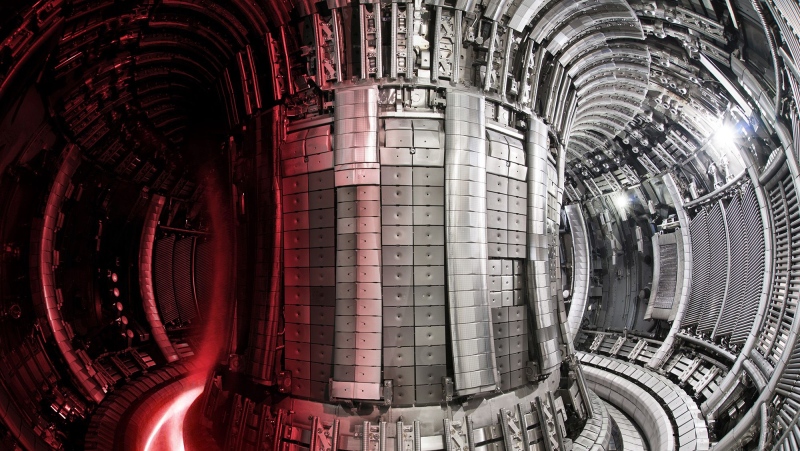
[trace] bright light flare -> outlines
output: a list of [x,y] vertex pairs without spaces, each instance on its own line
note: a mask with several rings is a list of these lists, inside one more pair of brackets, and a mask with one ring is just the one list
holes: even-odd
[[613,200],[618,209],[623,211],[627,209],[630,205],[630,199],[626,193],[619,193],[615,195]]
[[712,143],[715,149],[723,156],[727,156],[733,154],[737,147],[736,139],[738,138],[738,131],[731,125],[726,124],[721,126],[712,139]]
[[144,451],[185,451],[183,436],[183,423],[188,410],[192,404],[203,391],[203,386],[198,386],[183,393],[176,398],[162,409],[157,416],[158,420],[154,425],[148,436]]

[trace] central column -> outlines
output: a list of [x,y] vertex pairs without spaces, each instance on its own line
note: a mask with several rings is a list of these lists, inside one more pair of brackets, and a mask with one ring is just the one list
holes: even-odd
[[486,184],[486,137],[485,97],[450,90],[447,95],[447,105],[445,112],[446,145],[445,160],[445,192],[447,275],[450,324],[452,342],[455,386],[459,395],[493,391],[499,384],[499,376],[497,372],[489,301]]
[[336,90],[334,118],[334,168],[337,209],[336,303],[335,314],[334,371],[331,392],[332,398],[376,400],[381,398],[381,364],[382,322],[380,170],[377,141],[378,129],[377,111],[378,93],[375,87]]

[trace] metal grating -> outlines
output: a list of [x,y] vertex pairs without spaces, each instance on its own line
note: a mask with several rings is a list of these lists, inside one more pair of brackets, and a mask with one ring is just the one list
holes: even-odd
[[179,314],[176,302],[173,279],[173,256],[175,241],[175,236],[169,236],[156,241],[154,249],[154,272],[155,290],[156,298],[163,322],[167,324],[175,322],[179,319]]
[[754,186],[749,184],[742,192],[742,213],[747,235],[747,274],[742,307],[736,315],[737,320],[734,331],[730,340],[730,344],[744,344],[751,332],[761,296],[765,269],[765,246],[762,220],[759,205]]
[[[702,314],[699,316],[698,331],[702,333],[712,333],[715,327],[726,291],[728,272],[728,244],[724,213],[720,201],[709,211],[707,219],[709,242],[709,266],[708,271],[709,275],[708,286],[705,303],[701,305]],[[692,291],[696,288],[698,284],[692,284]]]
[[677,283],[678,259],[678,248],[676,243],[662,243],[659,245],[660,255],[660,273],[658,289],[654,297],[654,307],[662,309],[671,309],[674,302]]
[[718,324],[714,332],[714,336],[726,336],[732,334],[739,315],[743,313],[749,266],[749,242],[742,207],[741,197],[737,195],[731,201],[726,209],[726,216],[731,243],[730,250],[730,282],[726,299],[719,318]]
[[173,260],[172,266],[175,296],[179,317],[182,323],[189,323],[197,317],[197,306],[195,300],[194,286],[192,274],[194,248],[195,246],[195,237],[188,237],[177,240],[174,245]]
[[692,326],[697,325],[703,312],[709,292],[710,260],[710,246],[708,226],[708,210],[702,209],[690,223],[690,230],[693,254],[692,285],[688,307],[682,323],[683,326]]

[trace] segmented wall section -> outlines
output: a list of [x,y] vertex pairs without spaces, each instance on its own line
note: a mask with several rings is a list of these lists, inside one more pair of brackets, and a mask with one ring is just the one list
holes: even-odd
[[696,328],[697,332],[711,339],[724,339],[733,345],[743,345],[750,333],[760,298],[764,271],[764,244],[762,223],[755,191],[752,184],[748,183],[733,193],[731,197],[705,206],[695,213],[690,225],[693,250],[693,282],[687,312],[681,326]]

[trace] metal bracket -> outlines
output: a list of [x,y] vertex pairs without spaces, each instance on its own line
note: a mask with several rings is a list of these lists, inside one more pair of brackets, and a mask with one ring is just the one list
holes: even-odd
[[469,451],[469,442],[467,439],[467,435],[466,426],[460,421],[452,421],[449,419],[443,419],[444,429],[445,451]]
[[620,335],[612,347],[610,351],[610,355],[615,356],[618,354],[622,346],[626,341],[626,337]]
[[632,361],[635,361],[641,352],[642,352],[646,345],[646,341],[642,339],[640,339],[628,355],[627,358]]
[[503,432],[505,447],[506,451],[526,451],[527,447],[522,434],[523,428],[519,416],[519,409],[509,410],[510,409],[501,408],[499,413],[501,425]]
[[589,348],[590,352],[595,353],[597,352],[604,339],[605,335],[603,334],[597,334]]
[[339,420],[335,419],[331,425],[324,425],[318,417],[313,417],[311,432],[311,442],[309,446],[309,451],[337,451]]

